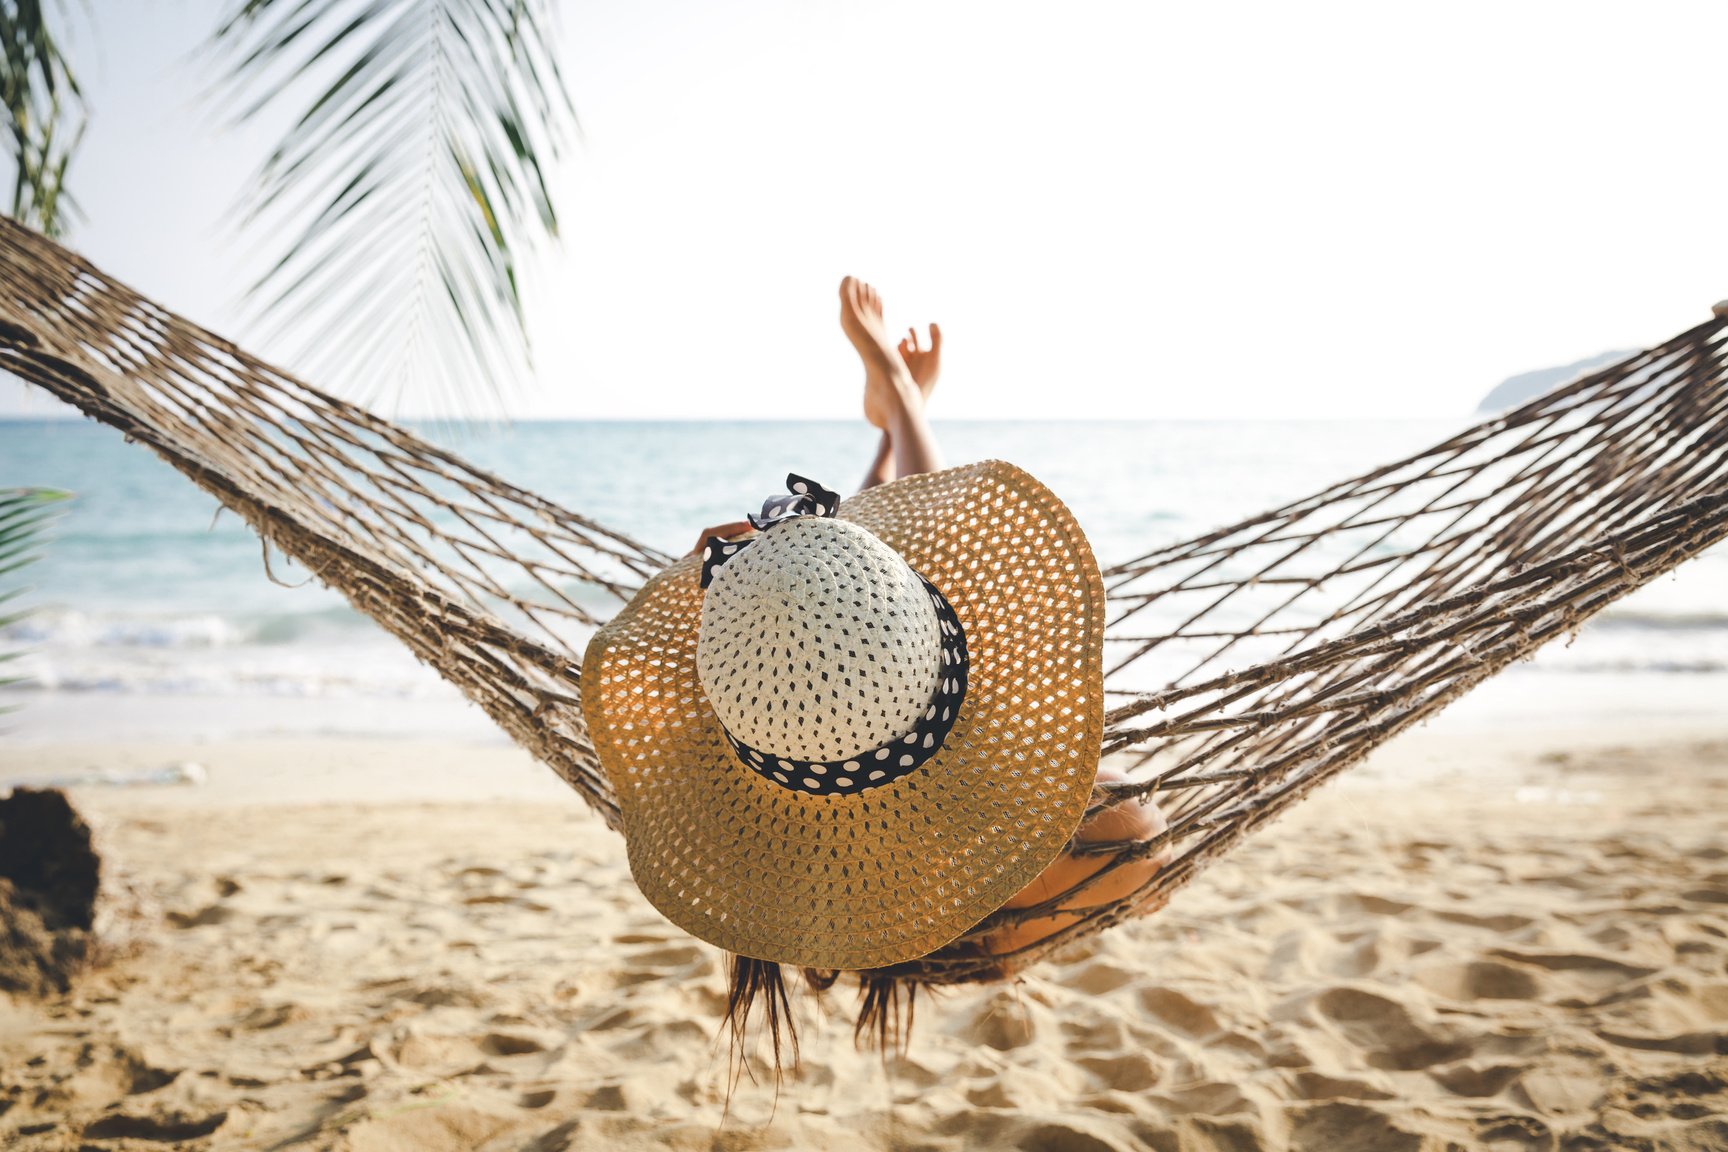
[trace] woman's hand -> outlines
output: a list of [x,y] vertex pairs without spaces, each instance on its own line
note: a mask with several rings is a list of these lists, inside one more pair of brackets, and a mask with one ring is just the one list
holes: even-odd
[[726,524],[710,527],[703,531],[689,555],[699,554],[706,545],[709,538],[715,536],[729,540],[755,531],[753,527],[748,521],[734,521]]

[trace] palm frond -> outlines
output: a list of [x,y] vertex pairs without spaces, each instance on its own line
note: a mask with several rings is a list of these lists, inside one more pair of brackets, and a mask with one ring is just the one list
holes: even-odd
[[[0,581],[0,603],[9,603],[26,590],[16,585],[15,573],[39,557],[34,548],[39,544],[46,524],[59,511],[53,506],[71,497],[69,492],[43,488],[0,489]],[[7,628],[27,617],[28,611],[16,611],[0,615],[0,629]],[[9,663],[22,654],[17,651],[0,651],[0,664]],[[0,689],[19,682],[24,678],[13,676],[0,676]],[[0,706],[0,713],[12,710]]]
[[14,167],[11,217],[54,238],[63,235],[77,207],[65,190],[67,171],[80,143],[87,118],[83,94],[64,53],[48,7],[39,0],[0,0],[0,93],[6,111],[5,150]]
[[253,290],[254,303],[299,370],[372,404],[402,401],[449,414],[497,404],[531,367],[517,278],[522,259],[536,241],[557,233],[557,216],[546,186],[546,170],[577,127],[553,48],[551,0],[238,0],[215,35],[233,61],[223,87],[244,120],[285,103],[301,111],[263,167],[247,206],[249,220],[291,240]]

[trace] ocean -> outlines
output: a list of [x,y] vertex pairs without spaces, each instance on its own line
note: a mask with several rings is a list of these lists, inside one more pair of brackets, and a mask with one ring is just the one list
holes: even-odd
[[[23,681],[0,692],[0,726],[9,740],[431,735],[499,740],[484,717],[374,625],[277,555],[267,571],[259,541],[241,522],[143,448],[85,420],[0,421],[0,486],[41,485],[75,492],[32,566],[11,578],[28,584],[28,617],[0,631],[0,650],[24,653],[9,668]],[[1450,435],[1467,424],[1463,421],[1118,422],[1114,423],[946,422],[936,426],[950,464],[996,456],[1017,462],[1044,481],[1073,508],[1105,566],[1271,507]],[[846,492],[855,489],[874,450],[875,432],[860,422],[546,422],[484,427],[429,426],[422,433],[491,471],[670,553],[687,551],[703,526],[741,518],[794,471]],[[1495,693],[1497,721],[1614,709],[1728,716],[1728,556],[1719,549],[1621,602],[1568,643],[1508,672],[1514,687]]]

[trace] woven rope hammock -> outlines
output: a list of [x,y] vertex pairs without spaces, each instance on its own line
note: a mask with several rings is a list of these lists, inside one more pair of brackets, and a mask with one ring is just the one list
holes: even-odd
[[[1171,827],[1154,842],[1116,847],[1109,868],[1168,849],[1174,856],[1133,896],[1093,907],[1015,960],[1025,961],[1118,921],[1190,880],[1202,866],[1380,744],[1609,604],[1728,535],[1728,392],[1723,359],[1727,307],[1707,323],[1412,456],[1234,525],[1108,567],[1107,706],[1103,751],[1132,771],[1110,800],[1155,791]],[[364,410],[313,389],[130,291],[67,250],[10,222],[0,222],[0,365],[149,447],[396,636],[554,770],[616,829],[618,809],[588,740],[577,698],[585,638],[669,557],[478,469]],[[985,931],[1049,914],[1068,893],[1033,908],[995,914],[957,943],[895,972],[931,984],[977,979],[995,966],[967,944]]]

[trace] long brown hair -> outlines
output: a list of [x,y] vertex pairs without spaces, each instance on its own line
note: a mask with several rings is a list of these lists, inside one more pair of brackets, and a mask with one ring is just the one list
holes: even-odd
[[[784,972],[780,964],[727,953],[727,1004],[722,1026],[730,1036],[728,1095],[742,1073],[749,1072],[746,1044],[750,1017],[760,1000],[763,1026],[769,1039],[777,1088],[784,1072],[799,1068],[799,1042]],[[904,1055],[910,1042],[919,981],[882,969],[856,971],[859,982],[859,1009],[854,1025],[854,1043],[862,1050],[868,1043],[876,1048],[885,1061],[890,1054]],[[801,969],[806,988],[820,997],[839,981],[841,970]]]

